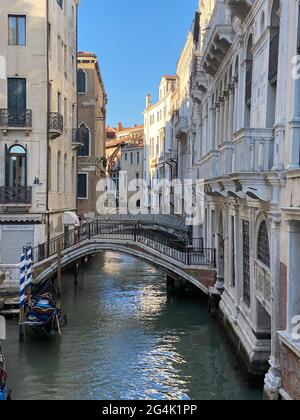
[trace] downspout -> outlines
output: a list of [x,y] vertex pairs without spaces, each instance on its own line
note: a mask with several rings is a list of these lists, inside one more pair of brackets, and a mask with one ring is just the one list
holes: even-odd
[[49,30],[49,0],[46,0],[46,31],[47,53],[47,130],[46,128],[47,136],[47,150],[46,154],[47,158],[47,164],[46,187],[46,201],[47,223],[47,237],[48,249],[49,251],[50,239],[51,238],[50,231],[50,221],[49,198],[49,172],[50,168],[49,161],[49,153],[50,141],[49,128],[50,106],[50,86],[49,88],[50,79],[49,46],[50,42],[49,35],[50,37]]
[[[76,67],[75,65],[76,71],[75,81],[76,91],[76,129],[78,129],[79,119],[79,98],[77,84],[78,80],[78,19],[78,4],[76,4]],[[75,197],[75,203],[76,211],[78,214],[77,195],[77,187],[78,167],[78,157],[77,148],[75,151],[76,155],[75,160],[75,179],[73,182],[75,183],[74,187]]]

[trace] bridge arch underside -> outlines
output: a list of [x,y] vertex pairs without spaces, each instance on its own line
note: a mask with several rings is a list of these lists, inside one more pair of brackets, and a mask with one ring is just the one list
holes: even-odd
[[[215,279],[215,271],[209,267],[191,267],[187,268],[171,259],[160,255],[158,252],[151,250],[152,252],[142,246],[137,246],[136,244],[125,242],[123,244],[111,242],[100,242],[94,241],[91,243],[81,244],[81,246],[68,251],[65,255],[62,252],[61,264],[61,268],[65,269],[71,266],[81,259],[87,256],[105,251],[110,251],[117,252],[131,256],[140,259],[157,268],[167,275],[176,280],[186,280],[195,286],[208,296],[209,288]],[[36,265],[34,268],[36,274],[33,283],[35,285],[41,284],[56,275],[57,271],[57,262],[56,258],[52,258],[42,263]]]

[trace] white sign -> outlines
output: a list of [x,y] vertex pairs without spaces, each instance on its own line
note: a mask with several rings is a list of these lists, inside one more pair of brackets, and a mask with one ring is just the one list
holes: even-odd
[[0,316],[0,340],[6,340],[6,322],[4,317]]
[[35,228],[31,225],[4,225],[2,228],[3,231],[33,231],[34,229]]

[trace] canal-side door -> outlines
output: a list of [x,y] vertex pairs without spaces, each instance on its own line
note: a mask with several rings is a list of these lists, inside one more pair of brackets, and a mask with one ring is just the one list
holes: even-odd
[[34,225],[2,225],[1,255],[1,264],[13,265],[18,264],[21,255],[23,251],[23,247],[29,244],[34,244]]

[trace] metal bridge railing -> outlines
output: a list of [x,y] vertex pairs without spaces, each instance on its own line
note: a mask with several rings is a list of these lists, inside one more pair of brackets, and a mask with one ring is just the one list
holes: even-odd
[[106,240],[126,240],[141,244],[187,266],[207,266],[216,267],[216,254],[215,249],[203,248],[203,239],[199,239],[191,242],[187,239],[178,240],[177,238],[167,237],[164,232],[154,231],[149,230],[149,226],[144,226],[141,222],[137,223],[129,222],[115,223],[103,222],[99,220],[95,220],[72,230],[65,234],[55,238],[48,242],[39,245],[32,250],[34,263],[39,263],[57,254],[59,246],[61,251],[65,251],[75,245],[90,239],[96,238]]

